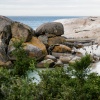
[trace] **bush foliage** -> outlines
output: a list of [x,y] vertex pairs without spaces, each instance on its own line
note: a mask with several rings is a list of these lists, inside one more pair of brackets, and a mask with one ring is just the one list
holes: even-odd
[[12,51],[13,56],[16,58],[16,61],[14,61],[13,68],[14,68],[13,73],[14,75],[25,76],[27,75],[27,71],[28,71],[32,70],[30,71],[34,70],[36,62],[35,58],[31,58],[28,56],[28,52],[25,51],[24,48],[25,45],[23,45],[23,40],[19,40],[21,41],[15,41],[13,44],[14,48],[15,48],[13,52]]
[[[34,60],[29,58],[26,53],[22,47],[22,42],[19,46],[19,42],[15,47],[14,55],[17,54],[16,57],[16,61],[14,62],[13,69],[10,69],[0,68],[0,100],[100,100],[100,77],[98,74],[94,73],[90,73],[90,66],[91,62],[90,55],[87,55],[80,60],[81,61],[76,61],[75,63],[69,64],[68,68],[58,67],[51,69],[47,68],[47,69],[42,71],[38,71],[39,76],[41,77],[41,81],[37,84],[32,82],[32,80],[28,78],[26,74],[28,70],[34,70],[35,64]],[[23,76],[25,77],[22,77]]]

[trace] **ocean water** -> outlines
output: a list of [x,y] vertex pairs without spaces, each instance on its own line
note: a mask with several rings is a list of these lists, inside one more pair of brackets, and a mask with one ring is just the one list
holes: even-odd
[[34,29],[35,29],[42,24],[47,22],[51,22],[56,20],[63,19],[77,18],[81,17],[79,16],[6,16],[15,21],[17,21],[23,23],[29,26]]

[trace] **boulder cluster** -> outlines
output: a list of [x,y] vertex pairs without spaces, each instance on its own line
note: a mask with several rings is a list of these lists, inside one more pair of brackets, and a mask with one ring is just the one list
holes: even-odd
[[0,16],[0,63],[1,67],[3,65],[9,66],[11,65],[13,60],[15,60],[15,58],[11,56],[11,54],[14,49],[13,42],[17,40],[23,39],[25,44],[24,49],[29,52],[30,53],[28,53],[30,57],[36,57],[38,61],[38,63],[36,67],[43,68],[48,66],[49,67],[64,66],[62,65],[67,64],[70,62],[74,62],[75,60],[79,60],[82,56],[83,55],[79,52],[76,52],[73,48],[72,46],[69,46],[65,43],[67,43],[67,39],[63,36],[62,36],[64,33],[64,28],[62,24],[58,22],[52,22],[43,24],[40,26],[35,30],[34,30],[30,27],[26,25],[19,22],[12,21],[12,20],[3,16]]

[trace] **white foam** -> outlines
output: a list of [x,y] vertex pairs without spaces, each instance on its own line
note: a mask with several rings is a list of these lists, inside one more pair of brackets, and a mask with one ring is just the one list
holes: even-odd
[[67,24],[72,22],[76,19],[79,19],[77,18],[72,18],[70,19],[60,19],[53,21],[55,22],[59,22],[63,24],[63,25],[67,23]]
[[87,53],[93,55],[95,55],[100,56],[100,46],[94,45],[90,45],[92,46],[85,46],[82,48],[77,50],[80,52],[84,55]]
[[95,65],[91,70],[91,72],[95,72],[99,74],[100,76],[100,62],[96,63]]
[[[99,57],[100,57],[100,46],[94,45],[90,45],[92,46],[86,46],[80,49],[77,50],[82,53],[84,55],[87,53],[91,55],[95,55]],[[91,72],[95,72],[99,74],[100,76],[100,61],[97,63],[96,63],[94,67],[93,67]]]

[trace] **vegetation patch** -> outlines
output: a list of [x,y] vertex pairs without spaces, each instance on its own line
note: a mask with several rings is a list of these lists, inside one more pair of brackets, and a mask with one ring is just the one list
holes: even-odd
[[58,67],[52,69],[46,68],[47,69],[40,72],[41,71],[38,71],[39,77],[40,75],[41,81],[37,84],[32,82],[32,80],[27,78],[27,72],[31,70],[33,71],[35,70],[35,66],[36,60],[33,59],[29,57],[28,56],[26,51],[24,51],[23,46],[23,42],[22,41],[14,43],[15,51],[14,49],[13,55],[15,56],[16,60],[13,65],[12,68],[13,69],[0,68],[0,100],[100,100],[100,77],[98,74],[94,73],[89,73],[90,69],[91,59],[90,55],[87,55],[82,58],[74,63],[69,64],[68,68]]

